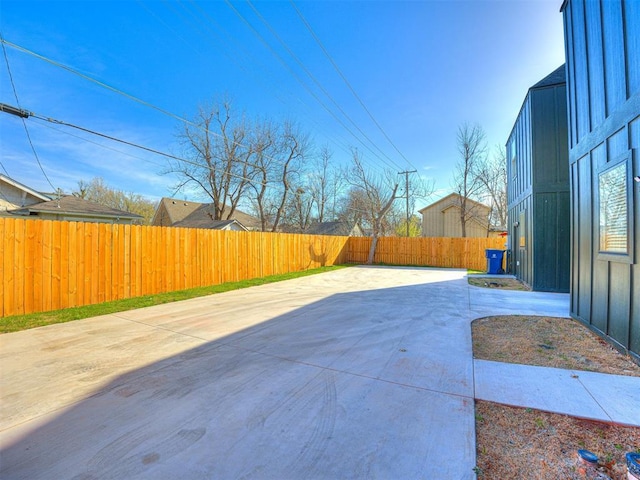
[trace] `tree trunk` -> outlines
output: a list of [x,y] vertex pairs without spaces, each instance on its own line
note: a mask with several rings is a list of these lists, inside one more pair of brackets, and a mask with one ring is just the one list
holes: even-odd
[[378,240],[378,236],[374,234],[372,238],[372,240],[366,264],[368,265],[372,265],[373,263],[374,258]]

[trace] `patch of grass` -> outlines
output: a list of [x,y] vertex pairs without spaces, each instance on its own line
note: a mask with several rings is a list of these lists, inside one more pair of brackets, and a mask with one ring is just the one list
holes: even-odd
[[347,267],[349,265],[339,265],[337,266],[324,267],[298,272],[294,272],[246,280],[184,290],[119,300],[97,304],[46,312],[17,315],[0,318],[0,333],[9,333],[52,324],[61,323],[102,315],[184,300],[245,288],[313,275]]

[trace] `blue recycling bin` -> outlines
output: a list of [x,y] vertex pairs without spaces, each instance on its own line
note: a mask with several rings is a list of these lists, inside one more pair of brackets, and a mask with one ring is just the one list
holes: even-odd
[[487,259],[487,274],[503,274],[504,272],[502,267],[504,251],[503,250],[489,249],[485,249],[485,256]]

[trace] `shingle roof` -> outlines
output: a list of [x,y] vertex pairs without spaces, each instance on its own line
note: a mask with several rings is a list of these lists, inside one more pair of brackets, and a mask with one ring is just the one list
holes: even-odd
[[[214,222],[222,222],[228,220],[214,220],[213,208],[213,204],[199,204],[199,206],[179,221],[172,223],[172,226],[189,228],[221,228],[219,227],[214,227]],[[245,213],[236,209],[230,221],[235,220],[247,229],[258,229],[261,227],[259,219]]]
[[[186,218],[190,214],[203,204],[197,202],[193,202],[171,198],[163,197],[160,202],[156,211],[156,215],[163,206],[169,218],[169,224],[172,225]],[[154,218],[154,224],[155,222],[155,216]]]
[[324,222],[311,224],[305,233],[316,235],[325,235],[348,236],[351,234],[356,225],[345,221],[334,221],[330,222]]
[[139,219],[144,218],[140,215],[104,206],[72,195],[67,195],[58,199],[31,205],[20,209],[14,210],[13,213],[22,214],[37,213],[41,212],[46,213],[85,215]]

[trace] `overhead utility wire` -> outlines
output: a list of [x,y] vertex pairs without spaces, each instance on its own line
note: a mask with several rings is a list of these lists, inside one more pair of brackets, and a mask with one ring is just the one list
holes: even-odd
[[[53,185],[46,173],[43,167],[32,141],[27,125],[25,121],[25,117],[21,117],[21,119],[27,138],[29,144],[33,153],[37,163],[43,175],[53,190],[56,191],[56,189]],[[20,108],[20,104],[17,92],[13,78],[7,54],[5,46],[5,42],[4,38],[0,32],[0,40],[2,43],[2,47],[3,53],[6,63],[9,77],[12,88],[18,108]],[[6,173],[6,170],[3,165],[3,169]]]
[[122,150],[117,149],[101,143],[91,140],[85,136],[77,135],[72,133],[40,121],[39,117],[33,117],[38,119],[38,125],[52,130],[78,139],[83,141],[117,153],[123,155],[140,160],[150,163],[159,167],[163,167],[167,166],[159,163],[153,162],[146,158],[141,157]]
[[[286,106],[287,104],[275,87],[273,75],[265,68],[262,70],[260,75],[256,75],[255,69],[246,69],[243,64],[237,61],[237,58],[244,58],[249,60],[254,65],[259,63],[258,59],[254,56],[252,52],[244,47],[223,27],[196,1],[191,0],[190,4],[199,11],[194,13],[190,12],[191,16],[201,22],[205,23],[207,30],[230,45],[235,47],[242,53],[239,55],[230,55],[227,48],[222,49],[224,54],[236,65],[242,70],[259,82],[263,82],[269,91],[273,91],[275,96],[279,102]],[[350,153],[349,143],[341,134],[330,134],[326,131],[326,136],[341,149],[346,153]],[[286,93],[291,99],[298,102],[310,113],[312,107],[299,96],[293,94],[287,90]],[[308,119],[316,125],[320,130],[324,128],[318,120],[311,115],[308,115]],[[182,1],[180,4],[186,11],[189,11]],[[210,39],[207,35],[203,35],[203,38],[209,41]],[[267,76],[272,81],[266,82]]]
[[[89,81],[140,104],[153,109],[161,113],[200,130],[218,137],[223,138],[220,134],[209,130],[197,124],[178,115],[168,111],[107,84],[91,77],[63,64],[20,46],[0,37],[0,42],[4,45],[8,45],[14,48],[67,71]],[[247,146],[232,140],[230,143],[243,148],[248,148]],[[278,162],[279,160],[265,155],[268,159]]]
[[208,169],[219,174],[233,177],[260,185],[266,185],[270,182],[259,182],[253,179],[229,172],[221,172],[216,168],[157,150],[125,140],[95,131],[90,129],[66,122],[41,115],[19,108],[12,107],[0,102],[0,111],[22,117],[23,119],[31,117],[48,122],[76,129],[113,141],[140,149],[162,156],[196,166]]
[[353,120],[335,100],[332,96],[317,79],[313,73],[309,70],[299,58],[288,46],[285,41],[281,38],[277,32],[257,9],[251,0],[247,0],[247,3],[262,22],[280,43],[283,47],[315,84],[319,88],[344,116],[363,136],[367,140],[384,156],[396,167],[400,167],[373,142],[369,137]]
[[341,119],[331,110],[324,103],[309,87],[272,47],[256,29],[251,24],[235,7],[229,0],[224,0],[227,4],[236,14],[250,29],[292,75],[307,91],[339,124],[374,155],[384,162],[384,160],[364,142],[347,127]]
[[324,53],[339,75],[357,100],[374,123],[397,152],[409,165],[415,169],[415,166],[408,160],[391,139],[366,106],[351,84],[336,63],[310,25],[295,4],[294,0],[289,0],[301,20]]
[[[275,96],[284,106],[286,103],[277,92],[273,83],[269,85],[265,80],[265,75],[256,75],[256,69],[247,69],[242,62],[238,62],[238,58],[248,59],[253,65],[258,64],[258,60],[252,53],[237,42],[233,42],[231,35],[213,19],[201,6],[192,1],[193,5],[199,11],[192,11],[183,1],[178,0],[177,4],[181,7],[184,13],[175,8],[173,2],[168,2],[167,8],[171,7],[171,14],[181,17],[192,32],[196,32],[206,41],[210,41],[213,35],[218,42],[211,42],[217,46],[223,41],[228,45],[237,49],[236,54],[229,54],[231,48],[221,48],[223,54],[244,73],[259,81],[264,82],[268,89],[275,92]],[[141,1],[137,0],[147,13],[159,22],[188,46],[207,60],[199,45],[195,45],[179,34],[158,15],[145,6]],[[296,98],[300,103],[309,108],[300,98]],[[275,163],[281,164],[281,160],[273,159]]]

